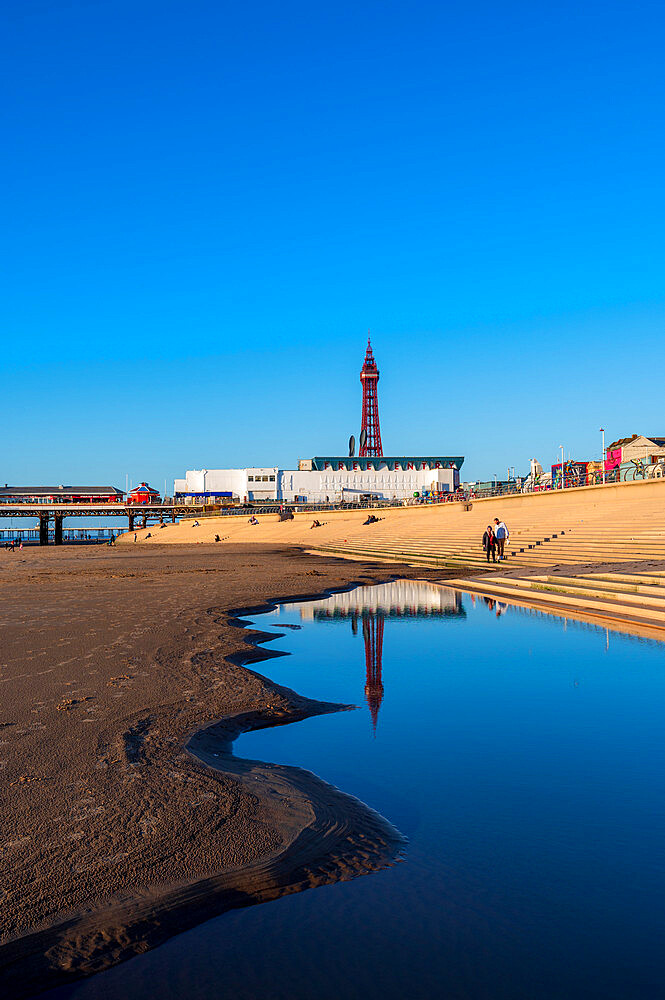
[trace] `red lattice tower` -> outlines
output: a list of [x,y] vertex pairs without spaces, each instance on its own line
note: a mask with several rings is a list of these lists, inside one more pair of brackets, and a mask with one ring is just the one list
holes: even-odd
[[381,457],[383,454],[379,421],[377,384],[379,379],[379,372],[372,352],[369,335],[365,359],[360,375],[360,379],[363,389],[362,414],[362,429],[366,435],[359,451],[360,457]]
[[383,700],[384,690],[382,679],[382,655],[384,624],[384,615],[380,610],[376,613],[369,611],[363,613],[363,633],[365,648],[366,672],[365,696],[369,708],[374,732],[376,732],[379,711]]

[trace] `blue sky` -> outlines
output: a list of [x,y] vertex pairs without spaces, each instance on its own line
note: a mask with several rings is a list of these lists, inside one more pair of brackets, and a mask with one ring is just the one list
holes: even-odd
[[248,3],[171,0],[26,0],[4,11],[2,131],[2,368],[3,483],[150,481],[160,489],[187,468],[276,464],[289,468],[299,457],[342,452],[361,419],[359,378],[369,326],[380,371],[380,411],[385,452],[464,454],[466,478],[503,476],[508,465],[526,472],[531,456],[555,462],[559,443],[575,457],[598,457],[602,423],[610,439],[635,432],[665,435],[662,404],[665,248],[664,7],[656,3],[461,4],[412,2]]

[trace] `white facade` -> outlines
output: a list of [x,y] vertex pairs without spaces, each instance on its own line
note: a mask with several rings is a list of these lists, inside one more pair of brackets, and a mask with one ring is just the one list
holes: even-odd
[[360,590],[345,591],[317,601],[308,601],[287,605],[290,615],[299,614],[301,620],[313,620],[320,615],[345,618],[363,614],[366,610],[374,614],[382,611],[388,616],[400,617],[420,612],[441,615],[460,612],[461,606],[461,594],[457,590],[420,582],[401,580],[383,584],[365,586]]
[[297,470],[281,470],[274,468],[261,468],[214,470],[189,470],[184,478],[174,481],[174,494],[197,495],[229,493],[238,500],[321,502],[353,502],[365,494],[371,494],[374,499],[400,500],[425,491],[452,492],[455,488],[455,469],[449,468],[355,470],[351,469]]

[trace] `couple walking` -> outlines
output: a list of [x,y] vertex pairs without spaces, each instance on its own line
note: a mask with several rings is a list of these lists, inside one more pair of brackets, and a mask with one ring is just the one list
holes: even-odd
[[497,560],[497,552],[500,560],[504,560],[504,547],[509,538],[509,534],[508,529],[504,521],[494,518],[494,525],[488,525],[486,530],[483,535],[482,545],[489,563],[490,555],[495,563]]

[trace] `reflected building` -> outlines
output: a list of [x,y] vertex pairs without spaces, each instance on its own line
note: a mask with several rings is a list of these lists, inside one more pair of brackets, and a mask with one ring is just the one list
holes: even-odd
[[382,663],[384,628],[386,621],[417,618],[465,618],[461,592],[453,589],[417,581],[395,581],[387,584],[358,587],[350,591],[334,594],[327,598],[290,605],[289,612],[298,611],[302,620],[319,620],[328,622],[349,621],[355,636],[361,626],[365,649],[365,696],[375,733],[384,693]]

